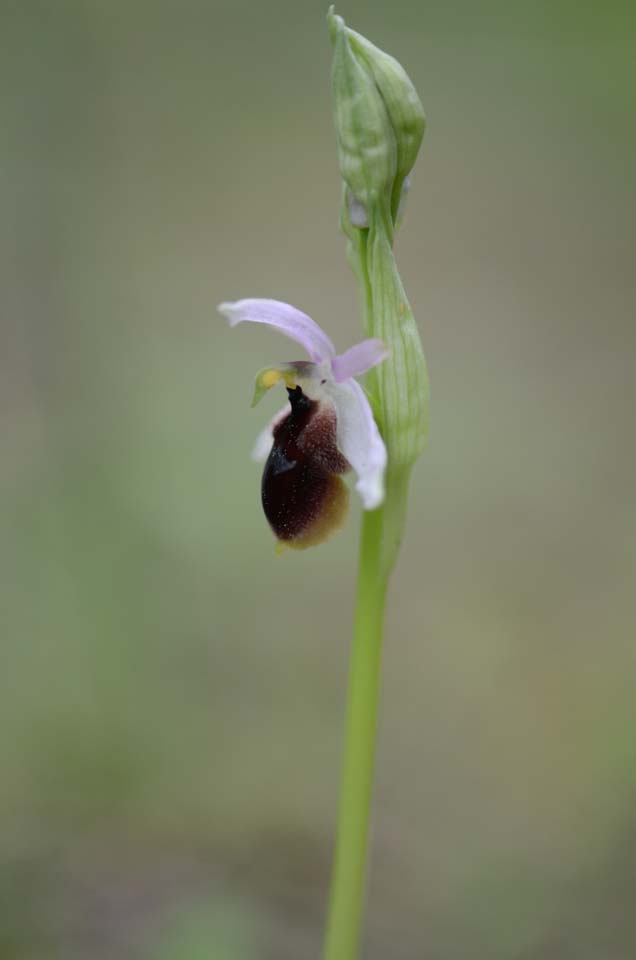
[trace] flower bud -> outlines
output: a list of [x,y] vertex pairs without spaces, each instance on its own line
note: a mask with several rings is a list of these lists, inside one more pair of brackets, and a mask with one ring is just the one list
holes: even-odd
[[397,60],[377,47],[359,33],[347,28],[346,32],[350,47],[359,63],[365,66],[373,78],[385,106],[396,142],[397,160],[395,180],[392,191],[392,217],[396,220],[404,181],[414,166],[425,130],[425,114],[419,97],[405,70]]
[[359,57],[355,55],[349,42],[348,31],[341,17],[334,14],[332,8],[327,16],[334,49],[332,72],[334,115],[341,175],[355,201],[366,211],[379,203],[390,202],[396,175],[397,154],[395,138],[386,108],[372,75]]

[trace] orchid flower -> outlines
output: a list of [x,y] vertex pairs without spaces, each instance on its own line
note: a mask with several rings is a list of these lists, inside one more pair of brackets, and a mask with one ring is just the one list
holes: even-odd
[[340,529],[347,510],[348,492],[340,476],[352,468],[357,476],[356,488],[367,511],[377,508],[384,500],[384,476],[387,460],[386,449],[364,390],[355,379],[385,359],[390,352],[380,339],[366,339],[338,356],[330,338],[309,316],[291,305],[275,300],[253,298],[219,304],[219,310],[233,327],[242,322],[268,324],[303,346],[310,359],[290,362],[261,370],[257,376],[253,405],[272,387],[282,381],[287,389],[288,401],[259,435],[252,454],[255,460],[265,462],[262,484],[262,499],[265,515],[280,544],[300,549],[323,542]]

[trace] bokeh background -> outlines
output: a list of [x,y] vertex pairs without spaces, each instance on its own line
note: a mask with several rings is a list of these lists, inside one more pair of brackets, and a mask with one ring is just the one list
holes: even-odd
[[[247,459],[253,438],[281,397],[249,409],[254,371],[291,355],[289,343],[262,329],[229,329],[214,311],[219,300],[255,295],[285,298],[315,316],[343,349],[360,337],[356,292],[338,227],[339,182],[331,120],[326,4],[313,2],[0,0],[1,203],[0,506],[0,957],[4,960],[306,960],[319,957],[333,835],[355,568],[358,507],[338,540],[303,555],[277,556],[259,505],[259,470]],[[621,960],[636,955],[636,611],[635,406],[635,16],[632,4],[485,0],[348,3],[339,8],[349,22],[402,61],[420,91],[430,121],[396,251],[429,357],[433,398],[431,443],[415,474],[406,540],[393,585],[389,610],[371,872],[364,954],[370,960]]]

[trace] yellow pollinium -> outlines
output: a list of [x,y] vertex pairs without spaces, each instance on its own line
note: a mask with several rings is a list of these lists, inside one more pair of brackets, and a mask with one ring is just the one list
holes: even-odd
[[269,389],[278,383],[283,378],[287,386],[294,389],[295,383],[294,379],[289,372],[278,369],[268,369],[263,372],[261,376],[261,384],[265,389]]
[[266,392],[282,380],[288,388],[293,389],[296,385],[296,378],[294,369],[276,368],[266,368],[258,372],[256,378],[254,395],[251,406],[255,406]]
[[262,386],[269,389],[279,382],[282,376],[280,370],[270,369],[263,372],[261,379]]

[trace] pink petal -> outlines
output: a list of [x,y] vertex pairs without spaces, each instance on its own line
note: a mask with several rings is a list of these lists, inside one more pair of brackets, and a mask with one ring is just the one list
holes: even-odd
[[359,376],[385,359],[390,353],[389,349],[380,339],[368,339],[357,344],[332,360],[332,369],[336,382],[342,382],[352,377]]
[[244,322],[263,323],[274,327],[303,346],[314,363],[335,358],[335,349],[330,339],[314,321],[307,315],[290,305],[276,300],[251,298],[232,302],[226,302],[219,305],[218,309],[228,320],[231,326]]
[[337,418],[337,443],[340,450],[349,462],[357,475],[356,489],[361,497],[365,509],[370,510],[377,508],[384,500],[384,477],[387,461],[386,448],[375,421],[371,407],[361,386],[353,378],[342,383],[327,382],[324,389],[335,405]]

